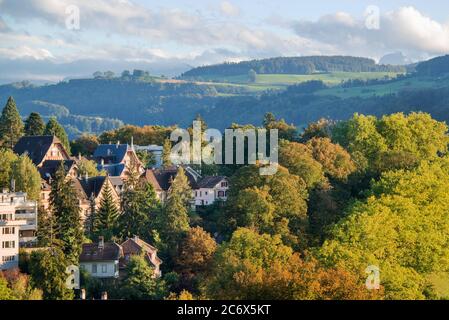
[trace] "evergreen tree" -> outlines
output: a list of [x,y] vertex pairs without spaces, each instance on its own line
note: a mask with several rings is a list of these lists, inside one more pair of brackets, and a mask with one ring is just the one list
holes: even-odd
[[39,206],[38,211],[38,226],[37,235],[39,246],[43,247],[47,247],[53,244],[54,236],[55,232],[54,227],[55,229],[55,223],[54,218],[49,211],[44,208],[43,206]]
[[25,122],[25,135],[28,136],[40,136],[44,134],[45,126],[45,124],[39,113],[32,112],[29,116]]
[[162,163],[163,167],[166,168],[172,166],[172,162],[170,158],[171,148],[171,143],[169,139],[166,139],[164,142],[163,146]]
[[131,237],[135,235],[146,237],[148,230],[148,226],[150,222],[150,214],[155,211],[158,205],[158,201],[154,189],[150,183],[139,183],[136,187],[131,188],[125,185],[125,190],[122,195],[122,212],[119,218],[119,228],[122,238]]
[[70,153],[70,146],[68,137],[64,128],[60,125],[55,117],[51,117],[53,118],[50,118],[46,126],[44,131],[44,135],[52,135],[58,137],[61,142],[66,150],[66,151]]
[[0,119],[0,144],[5,147],[12,148],[23,135],[24,131],[24,125],[14,100],[11,96],[9,98],[2,112]]
[[108,181],[105,181],[106,186],[102,194],[102,198],[95,222],[95,226],[96,232],[99,236],[103,236],[106,241],[109,241],[113,237],[118,217],[119,217],[119,211],[115,202],[112,194],[112,190],[109,185]]
[[76,264],[78,263],[78,259],[81,252],[81,248],[83,237],[80,215],[80,211],[77,194],[70,180],[66,179],[66,173],[62,161],[59,168],[56,172],[55,177],[51,184],[50,203],[53,215],[55,220],[56,230],[55,236],[61,243],[61,247],[69,262]]
[[158,217],[157,226],[163,242],[170,250],[169,255],[173,257],[177,250],[179,242],[189,229],[189,218],[188,214],[192,193],[189,183],[184,171],[181,167],[172,183],[166,202],[161,214]]

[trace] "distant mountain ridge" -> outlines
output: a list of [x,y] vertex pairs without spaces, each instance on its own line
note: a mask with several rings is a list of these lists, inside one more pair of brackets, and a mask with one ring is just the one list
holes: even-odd
[[377,64],[373,59],[359,57],[343,56],[307,56],[303,57],[281,57],[258,60],[244,61],[236,63],[227,63],[198,67],[181,74],[181,78],[191,78],[214,75],[229,76],[234,76],[246,74],[252,70],[259,74],[310,74],[322,72],[405,72],[406,70],[404,66],[382,65]]

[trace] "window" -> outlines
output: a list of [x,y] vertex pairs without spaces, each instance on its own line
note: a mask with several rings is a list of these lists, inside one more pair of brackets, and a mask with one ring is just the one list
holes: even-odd
[[93,264],[92,267],[92,273],[95,274],[97,273],[97,264]]
[[15,261],[15,256],[3,256],[2,258],[2,262],[10,262]]
[[2,244],[2,248],[5,249],[10,249],[15,248],[15,241],[3,241]]
[[14,215],[11,214],[0,214],[0,220],[5,220],[9,221],[7,220],[12,220],[12,216]]
[[224,181],[226,182],[221,182],[221,187],[228,187],[228,182]]
[[206,197],[208,194],[208,192],[206,190],[205,193]]
[[225,196],[225,192],[223,191],[218,191],[218,197],[222,198],[223,197]]
[[102,267],[102,273],[107,273],[107,265],[106,264],[102,264],[101,269]]
[[2,228],[2,234],[4,235],[8,235],[15,234],[15,227],[4,227],[6,228]]

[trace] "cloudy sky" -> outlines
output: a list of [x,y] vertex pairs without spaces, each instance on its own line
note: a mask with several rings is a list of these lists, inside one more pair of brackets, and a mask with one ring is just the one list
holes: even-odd
[[[296,0],[207,0],[166,0],[162,1],[144,0],[0,0],[0,83],[23,80],[57,81],[65,78],[86,76],[97,70],[111,70],[119,73],[122,69],[144,68],[155,74],[175,75],[194,66],[230,61],[278,56],[323,55],[339,54],[371,57],[378,60],[386,54],[400,51],[413,61],[449,53],[449,2],[445,0],[420,1],[416,0],[401,1],[327,0],[308,1]],[[79,10],[79,29],[76,17]]]

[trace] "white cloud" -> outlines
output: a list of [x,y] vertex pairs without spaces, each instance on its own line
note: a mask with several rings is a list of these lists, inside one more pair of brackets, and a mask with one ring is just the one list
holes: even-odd
[[13,60],[21,59],[25,58],[29,58],[37,60],[53,59],[54,57],[52,53],[48,50],[43,48],[33,48],[26,46],[17,46],[19,47],[4,48],[0,48],[0,57],[6,57]]
[[222,1],[220,5],[220,12],[226,16],[232,17],[237,16],[240,14],[240,9],[229,1]]
[[302,21],[292,23],[293,28],[298,35],[319,41],[333,46],[338,53],[353,54],[378,57],[386,53],[396,51],[403,51],[415,56],[444,54],[449,52],[449,24],[440,23],[424,15],[413,7],[402,7],[397,10],[385,13],[380,19],[380,29],[366,29],[364,20],[355,18],[346,13],[338,13],[324,16],[314,22]]

